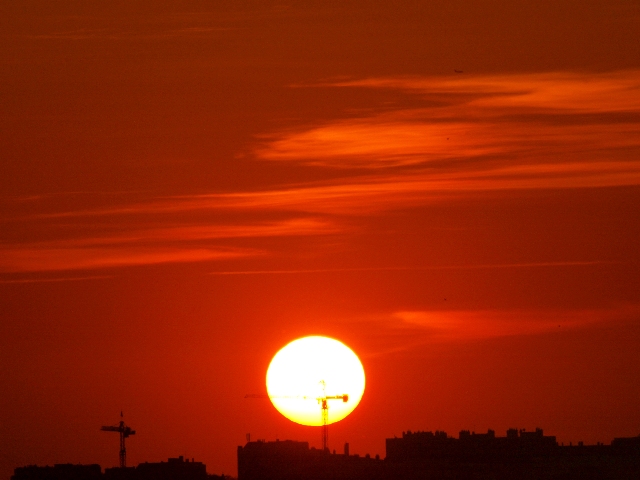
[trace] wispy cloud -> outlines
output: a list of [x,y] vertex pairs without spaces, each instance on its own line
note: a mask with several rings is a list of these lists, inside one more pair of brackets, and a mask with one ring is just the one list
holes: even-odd
[[339,230],[336,224],[318,219],[306,218],[297,218],[274,222],[257,222],[253,224],[227,225],[204,224],[172,226],[157,228],[138,229],[108,236],[101,236],[71,239],[62,242],[66,246],[90,247],[96,245],[111,245],[156,242],[190,242],[202,240],[237,238],[250,238],[292,236],[326,234],[335,233]]
[[[37,213],[38,198],[25,207],[6,209],[3,222],[52,224],[69,223],[65,237],[42,242],[25,238],[0,245],[0,271],[23,271],[95,268],[173,262],[206,261],[264,253],[268,249],[246,250],[244,244],[227,251],[230,242],[220,243],[224,239],[250,239],[349,233],[353,228],[349,216],[365,216],[493,191],[578,188],[640,185],[640,70],[595,75],[558,73],[539,75],[459,76],[452,78],[377,78],[331,83],[332,88],[363,89],[396,89],[415,96],[419,108],[404,108],[353,118],[335,120],[294,131],[281,131],[260,139],[255,160],[313,165],[331,172],[327,180],[232,192],[162,197],[83,209],[57,210],[48,205]],[[230,224],[223,224],[221,218],[234,218]],[[104,228],[86,228],[87,222]],[[87,233],[101,230],[99,235]]]
[[[255,152],[258,159],[339,168],[376,170],[410,165],[437,168],[437,173],[478,176],[509,170],[516,178],[518,167],[528,176],[537,175],[537,187],[545,188],[544,178],[549,180],[549,187],[573,186],[568,178],[560,186],[554,180],[554,171],[566,170],[558,166],[568,164],[577,186],[600,186],[596,178],[585,185],[583,172],[592,177],[600,170],[615,184],[628,184],[624,174],[613,180],[609,174],[611,165],[634,176],[633,184],[637,184],[638,154],[640,147],[640,70],[604,74],[555,73],[524,75],[458,76],[454,78],[374,78],[327,84],[336,88],[366,89],[393,89],[403,91],[431,102],[429,107],[397,109],[364,117],[342,119],[293,131],[277,132],[265,138]],[[503,182],[495,181],[492,188],[502,188]]]
[[52,277],[19,278],[10,278],[0,279],[0,284],[20,284],[43,283],[49,283],[72,282],[76,281],[99,280],[114,278],[114,275],[86,275],[84,276],[74,276]]
[[254,238],[328,234],[336,231],[336,227],[326,221],[302,218],[271,222],[258,222],[247,225],[192,225],[156,228],[126,230],[117,234],[100,236],[85,235],[49,241],[7,245],[0,248],[0,271],[16,272],[70,270],[102,268],[182,262],[196,262],[231,259],[266,254],[263,250],[243,247],[211,246],[207,241],[211,240],[235,238]]
[[555,330],[559,328],[571,328],[591,324],[602,320],[603,312],[588,311],[540,311],[536,312],[526,311],[400,311],[392,314],[392,320],[400,328],[415,329],[420,330],[435,340],[459,340],[482,339],[507,336],[537,334]]
[[638,111],[640,107],[640,93],[638,89],[640,82],[640,70],[627,70],[605,73],[554,72],[525,74],[465,75],[450,77],[407,77],[371,78],[327,83],[323,86],[381,88],[410,91],[442,102],[443,97],[448,100],[442,109],[436,108],[443,117],[452,106],[458,106],[467,110],[474,107],[491,108],[499,107],[516,108],[527,107],[537,111],[559,112],[615,112]]
[[442,310],[409,310],[390,313],[386,318],[375,320],[375,331],[384,336],[384,342],[379,342],[379,347],[371,351],[368,356],[376,356],[417,349],[429,344],[437,343],[482,341],[494,338],[559,333],[572,329],[586,328],[613,322],[636,320],[640,315],[640,305],[629,304],[610,308],[573,310],[548,309],[526,310],[480,310],[476,311]]
[[557,189],[640,185],[640,70],[606,74],[551,73],[531,75],[457,76],[453,78],[375,78],[330,84],[335,88],[370,88],[403,90],[438,106],[393,110],[364,117],[337,120],[295,131],[282,131],[263,137],[255,151],[258,160],[313,165],[339,173],[327,181],[235,192],[168,197],[111,207],[46,213],[42,218],[161,215],[191,211],[303,212],[307,214],[366,214],[496,190]]
[[28,247],[4,249],[0,258],[0,270],[7,272],[24,272],[93,269],[147,265],[167,263],[199,262],[243,257],[259,254],[255,250],[235,248],[180,248],[158,247],[98,248],[44,248]]
[[563,261],[559,262],[544,262],[493,264],[440,265],[400,267],[391,267],[387,266],[379,267],[343,268],[304,269],[282,270],[226,270],[209,272],[212,275],[270,275],[293,274],[318,273],[341,272],[412,271],[441,270],[472,270],[505,269],[542,268],[550,268],[603,265],[615,263],[614,262],[594,261]]
[[123,206],[42,214],[37,217],[51,219],[58,218],[148,215],[164,215],[185,212],[205,211],[232,212],[278,212],[339,215],[361,215],[427,204],[489,191],[512,190],[555,189],[640,185],[640,161],[610,161],[602,160],[533,164],[503,163],[480,169],[449,169],[423,168],[405,172],[378,173],[335,179],[320,185],[285,187],[261,191],[167,197]]

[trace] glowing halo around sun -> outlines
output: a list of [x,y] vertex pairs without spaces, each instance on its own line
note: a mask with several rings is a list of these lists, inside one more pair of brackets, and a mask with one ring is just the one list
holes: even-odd
[[335,423],[343,419],[353,411],[360,401],[364,392],[365,380],[364,370],[359,359],[351,349],[339,341],[331,338],[320,336],[310,336],[295,340],[285,346],[274,356],[267,371],[266,380],[268,395],[275,408],[288,419],[299,424],[313,426],[322,426],[322,411],[319,399],[325,397],[349,395],[346,403],[341,399],[328,399],[328,424]]

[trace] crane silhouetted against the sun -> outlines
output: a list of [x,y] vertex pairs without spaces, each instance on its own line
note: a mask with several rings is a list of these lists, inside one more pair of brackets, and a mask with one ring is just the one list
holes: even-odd
[[322,423],[322,447],[323,451],[328,450],[328,426],[329,422],[328,413],[328,400],[339,399],[346,403],[349,397],[348,394],[329,396],[326,395],[326,383],[323,379],[319,382],[322,386],[323,390],[323,396],[317,398],[318,403],[321,405]]
[[256,394],[249,394],[245,395],[245,398],[281,398],[306,400],[315,399],[321,407],[322,444],[322,451],[328,451],[328,439],[329,409],[328,400],[340,399],[344,402],[347,402],[349,398],[348,394],[326,396],[326,383],[323,379],[319,383],[322,387],[323,394],[318,397],[295,395],[278,395]]

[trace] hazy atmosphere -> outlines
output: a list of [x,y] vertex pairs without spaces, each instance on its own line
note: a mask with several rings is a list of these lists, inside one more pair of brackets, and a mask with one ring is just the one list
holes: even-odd
[[286,343],[305,335],[323,335],[343,341],[361,358],[367,389],[354,413],[330,428],[330,449],[350,443],[352,453],[385,455],[385,439],[409,430],[482,431],[540,427],[561,442],[610,442],[613,437],[640,435],[640,3],[635,0],[544,0],[280,2],[222,0],[193,2],[0,2],[0,476],[8,478],[18,465],[66,463],[118,464],[118,436],[99,431],[123,418],[138,433],[126,441],[129,464],[183,455],[205,463],[209,472],[236,475],[236,447],[250,438],[303,440],[320,447],[320,428],[297,425],[281,415],[268,400],[244,396],[266,393],[265,376],[271,358]]

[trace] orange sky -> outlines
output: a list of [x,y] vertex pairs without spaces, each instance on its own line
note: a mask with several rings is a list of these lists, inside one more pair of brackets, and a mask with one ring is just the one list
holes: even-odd
[[0,12],[0,474],[7,478],[15,467],[29,464],[84,463],[117,464],[117,438],[98,429],[118,421],[120,409],[137,433],[128,443],[129,464],[182,455],[205,462],[210,473],[235,473],[235,448],[251,438],[305,440],[318,447],[320,431],[291,424],[265,401],[243,399],[246,393],[263,393],[266,368],[279,347],[300,336],[318,334],[336,337],[360,354],[367,376],[367,391],[355,412],[330,430],[330,446],[339,450],[347,440],[353,453],[384,454],[384,439],[408,430],[475,430],[542,427],[561,441],[610,442],[613,437],[640,434],[640,62],[640,5],[632,0],[327,2],[225,2],[180,2],[181,7],[155,2],[3,2]]

